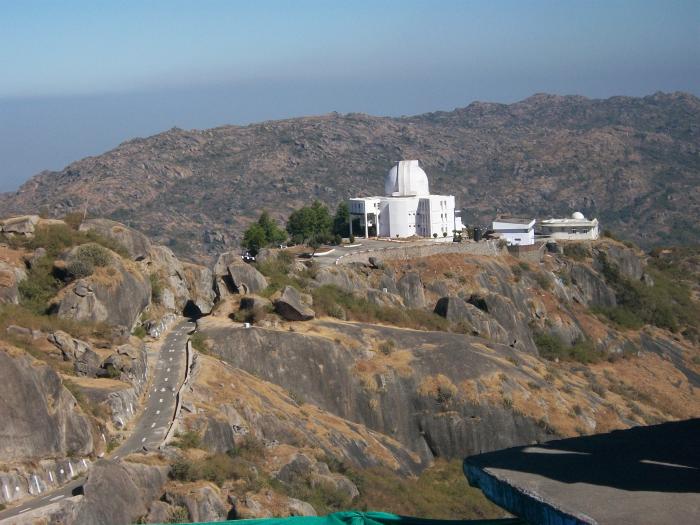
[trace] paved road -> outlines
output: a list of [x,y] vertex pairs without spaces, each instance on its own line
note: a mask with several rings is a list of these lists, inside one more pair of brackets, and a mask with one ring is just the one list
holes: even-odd
[[[177,391],[184,380],[186,364],[186,345],[188,337],[195,327],[193,322],[184,320],[174,326],[163,342],[156,365],[150,392],[148,393],[144,409],[131,434],[122,444],[108,456],[112,459],[118,459],[131,453],[144,449],[153,450],[161,444],[174,417]],[[6,524],[13,523],[12,518],[54,503],[78,493],[86,480],[84,476],[67,484],[29,500],[18,506],[0,512],[0,523]]]

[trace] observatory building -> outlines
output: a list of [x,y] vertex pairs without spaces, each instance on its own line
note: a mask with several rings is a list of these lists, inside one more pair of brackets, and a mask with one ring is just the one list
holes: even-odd
[[586,219],[582,213],[577,211],[572,214],[570,218],[566,218],[560,219],[552,218],[540,221],[538,225],[538,232],[553,239],[566,240],[594,240],[599,238],[599,223],[597,218],[590,220]]
[[[385,178],[385,196],[351,198],[348,203],[351,221],[351,233],[369,236],[394,238],[421,237],[442,238],[453,235],[454,231],[461,232],[463,228],[459,214],[455,209],[455,198],[451,195],[430,195],[427,175],[416,160],[403,160],[396,163],[388,172]],[[362,232],[352,231],[352,221],[358,219]]]

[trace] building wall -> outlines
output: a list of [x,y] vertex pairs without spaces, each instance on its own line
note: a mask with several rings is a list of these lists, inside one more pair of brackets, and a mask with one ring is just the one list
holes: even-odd
[[552,239],[565,240],[594,240],[599,238],[599,229],[597,225],[595,227],[591,228],[585,233],[581,232],[581,227],[575,228],[578,233],[572,233],[572,228],[563,228],[543,227],[542,231],[545,235],[549,235]]
[[[382,197],[349,199],[348,203],[351,215],[364,217],[365,213],[378,215],[378,233],[379,237],[402,238],[415,236],[432,237],[434,233],[439,237],[452,236],[455,224],[454,196],[432,195],[422,197]],[[365,231],[355,232],[355,234],[363,235]]]
[[421,198],[421,204],[419,208],[420,214],[420,221],[418,229],[420,235],[426,237],[432,237],[434,233],[439,237],[443,237],[445,233],[449,236],[451,236],[455,227],[454,206],[454,196],[436,195]]
[[514,228],[506,229],[494,228],[494,231],[500,235],[510,245],[530,245],[534,244],[534,228],[526,229],[527,228],[518,229]]
[[370,256],[388,260],[408,260],[419,257],[425,257],[439,254],[454,253],[460,253],[485,256],[501,256],[509,254],[505,247],[499,247],[498,241],[490,240],[478,242],[442,242],[428,243],[417,246],[399,246],[351,253],[340,257],[336,264],[346,264],[356,262],[367,263]]
[[[394,238],[399,237],[410,237],[416,235],[416,223],[419,201],[419,197],[396,197],[387,200],[389,212],[388,222],[389,224],[389,231],[387,236]],[[380,220],[385,222],[386,218],[380,214]]]

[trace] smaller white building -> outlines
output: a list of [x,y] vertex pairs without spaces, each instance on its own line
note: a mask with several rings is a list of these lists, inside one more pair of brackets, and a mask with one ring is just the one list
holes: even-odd
[[589,220],[580,212],[574,212],[570,218],[566,218],[560,219],[552,218],[540,221],[538,225],[538,234],[549,237],[556,240],[594,240],[599,238],[599,224],[597,218]]
[[506,216],[501,216],[494,220],[492,224],[492,229],[496,235],[505,240],[509,246],[523,246],[534,245],[535,237],[534,233],[535,219]]

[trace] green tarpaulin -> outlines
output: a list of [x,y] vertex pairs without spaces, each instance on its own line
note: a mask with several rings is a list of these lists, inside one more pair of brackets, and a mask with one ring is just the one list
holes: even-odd
[[415,518],[380,512],[366,512],[346,511],[318,517],[294,517],[239,520],[212,523],[204,525],[220,525],[221,523],[241,525],[527,525],[524,521],[516,518],[489,520],[439,520]]

